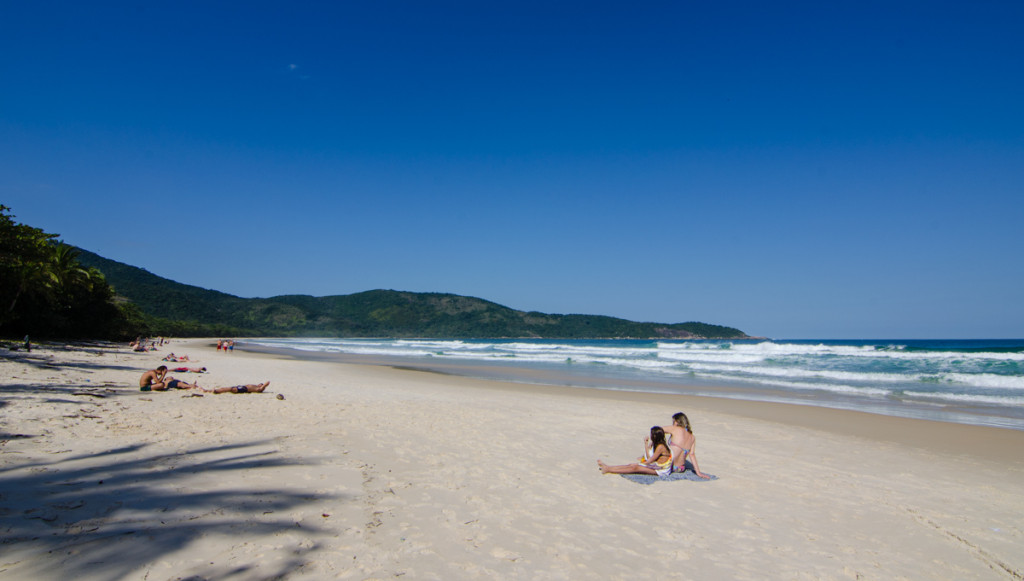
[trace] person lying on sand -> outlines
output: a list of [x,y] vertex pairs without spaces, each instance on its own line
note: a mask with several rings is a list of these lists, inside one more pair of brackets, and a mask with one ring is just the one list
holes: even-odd
[[706,479],[711,478],[700,471],[695,450],[696,443],[689,420],[682,411],[672,415],[673,425],[663,427],[666,434],[670,437],[668,444],[673,454],[673,472],[685,472],[685,463],[688,458],[693,466],[695,474],[701,478]]
[[178,367],[173,369],[174,372],[186,372],[199,373],[203,373],[207,372],[207,367],[195,367],[191,368],[187,367]]
[[237,386],[208,389],[204,389],[203,391],[216,394],[227,393],[237,393],[241,394],[248,393],[259,393],[263,392],[270,382],[268,381],[263,383],[257,384],[237,385]]
[[176,362],[189,362],[190,360],[188,355],[176,356],[173,352],[163,358],[163,361]]
[[668,476],[673,470],[672,460],[673,456],[666,442],[665,432],[659,425],[651,428],[650,436],[644,438],[645,448],[645,453],[638,463],[624,465],[610,466],[598,459],[598,466],[603,474],[611,473],[620,474],[645,474],[661,476]]
[[166,376],[167,370],[166,366],[162,365],[155,369],[147,371],[140,377],[140,391],[163,391],[169,389],[195,389],[199,388],[198,384],[191,384]]

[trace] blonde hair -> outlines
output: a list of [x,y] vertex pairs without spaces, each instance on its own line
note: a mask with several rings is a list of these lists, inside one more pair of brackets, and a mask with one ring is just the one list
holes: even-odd
[[691,425],[686,415],[682,412],[678,412],[672,416],[674,423],[679,426],[683,428],[688,432],[692,434],[692,430]]

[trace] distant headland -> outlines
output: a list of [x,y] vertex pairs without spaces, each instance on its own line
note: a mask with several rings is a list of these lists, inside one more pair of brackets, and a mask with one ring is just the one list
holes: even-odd
[[608,316],[572,314],[567,315],[520,311],[478,298],[442,293],[423,293],[386,290],[373,290],[347,295],[316,297],[305,295],[289,295],[266,298],[243,298],[217,291],[179,283],[153,274],[143,269],[108,259],[79,248],[79,263],[102,272],[119,297],[136,305],[147,319],[153,334],[180,336],[300,336],[478,338],[574,338],[754,339],[738,329],[699,322],[673,323],[636,322]]

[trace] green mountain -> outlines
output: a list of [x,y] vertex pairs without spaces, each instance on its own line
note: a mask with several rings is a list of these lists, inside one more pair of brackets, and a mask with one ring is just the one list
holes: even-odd
[[120,297],[133,303],[152,320],[150,325],[155,334],[186,336],[214,335],[479,338],[520,337],[551,338],[747,338],[739,329],[694,322],[673,324],[641,323],[611,317],[590,315],[558,315],[519,311],[481,299],[451,294],[373,290],[354,294],[322,297],[295,295],[248,299],[171,281],[142,269],[107,259],[82,249],[78,260],[82,265],[99,269]]

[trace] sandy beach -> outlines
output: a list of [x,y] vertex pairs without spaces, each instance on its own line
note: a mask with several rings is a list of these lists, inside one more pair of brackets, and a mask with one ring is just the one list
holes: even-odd
[[[181,340],[144,355],[122,347],[52,345],[0,355],[0,579],[176,580],[339,579],[622,579],[649,576],[677,579],[1024,579],[1024,432],[881,416],[841,410],[707,398],[512,384],[389,367],[300,360],[242,351],[218,353],[210,340]],[[685,411],[694,425],[701,469],[719,479],[707,482],[661,481],[646,485],[597,471],[596,459],[617,464],[635,460],[649,426],[667,424],[676,411]],[[208,388],[271,381],[263,394],[195,394],[191,391],[139,392],[137,378],[170,351],[191,356],[192,362],[167,366],[206,366],[208,374],[171,373]]]

